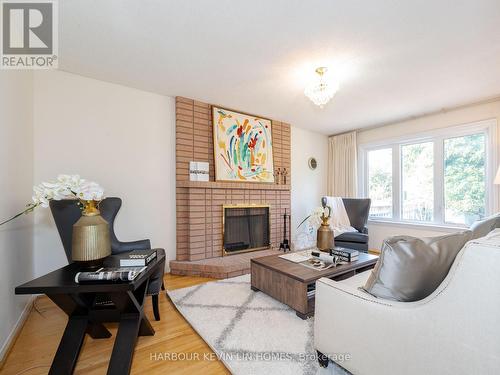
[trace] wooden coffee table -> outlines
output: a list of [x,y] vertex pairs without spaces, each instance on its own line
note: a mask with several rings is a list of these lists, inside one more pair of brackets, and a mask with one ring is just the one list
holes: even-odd
[[314,312],[315,296],[313,295],[308,297],[308,285],[311,289],[317,280],[323,277],[338,281],[351,277],[357,274],[373,268],[378,260],[378,256],[359,252],[359,257],[357,261],[321,271],[314,270],[281,258],[277,255],[268,256],[251,259],[251,288],[255,291],[261,291],[289,306],[295,310],[297,315],[303,319],[312,316]]

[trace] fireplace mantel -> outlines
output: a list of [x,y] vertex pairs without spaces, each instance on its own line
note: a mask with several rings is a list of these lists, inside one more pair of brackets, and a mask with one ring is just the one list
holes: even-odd
[[272,190],[289,191],[291,187],[288,185],[266,184],[262,183],[254,183],[220,182],[210,181],[206,182],[196,181],[178,181],[176,185],[179,188],[194,188],[217,189],[228,189],[261,190]]

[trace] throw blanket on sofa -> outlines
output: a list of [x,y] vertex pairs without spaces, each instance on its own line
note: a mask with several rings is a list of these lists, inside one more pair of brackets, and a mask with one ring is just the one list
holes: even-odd
[[334,238],[344,233],[349,232],[357,232],[357,230],[351,226],[350,221],[345,208],[343,201],[341,197],[331,197],[327,196],[327,206],[331,206],[331,212],[330,225],[334,233]]

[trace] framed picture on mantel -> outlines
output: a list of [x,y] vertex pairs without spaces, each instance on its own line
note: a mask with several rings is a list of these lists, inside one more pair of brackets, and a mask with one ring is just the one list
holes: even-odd
[[215,177],[217,181],[254,182],[274,183],[273,149],[272,144],[271,121],[266,119],[213,106],[212,111],[214,142]]

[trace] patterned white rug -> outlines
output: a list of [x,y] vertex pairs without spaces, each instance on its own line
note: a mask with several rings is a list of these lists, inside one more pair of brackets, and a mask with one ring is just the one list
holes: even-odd
[[201,284],[197,286],[169,291],[168,294],[180,312],[198,333],[214,351],[232,373],[237,375],[272,374],[294,374],[307,375],[326,374],[345,375],[349,373],[331,362],[326,370],[318,366],[313,345],[313,319],[303,320],[297,317],[292,309],[261,292],[253,292],[250,288],[250,274],[239,277]]

